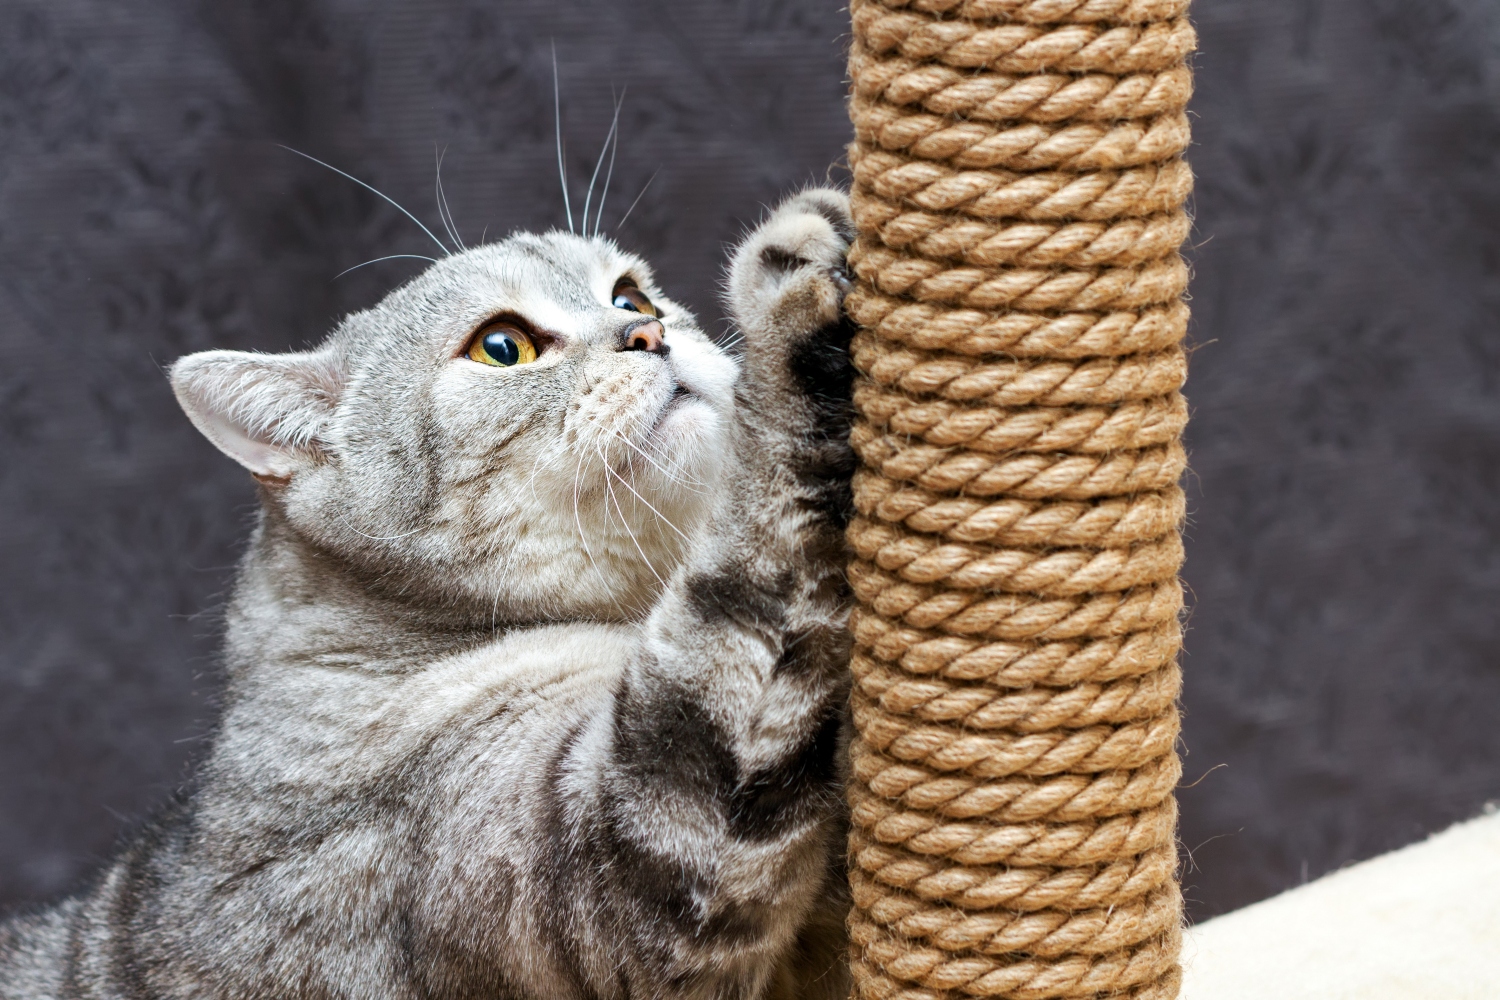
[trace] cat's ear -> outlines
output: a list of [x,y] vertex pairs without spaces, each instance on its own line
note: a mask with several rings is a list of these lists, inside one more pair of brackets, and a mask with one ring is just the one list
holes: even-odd
[[340,358],[327,348],[319,351],[275,354],[215,350],[184,356],[171,366],[170,377],[175,396],[194,425],[218,448],[260,478],[284,479],[316,455],[342,386]]

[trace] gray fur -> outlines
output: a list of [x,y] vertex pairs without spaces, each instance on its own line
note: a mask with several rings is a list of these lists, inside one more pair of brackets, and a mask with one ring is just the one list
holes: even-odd
[[[728,285],[731,311],[744,335],[743,371],[653,284],[645,264],[602,238],[523,234],[443,260],[302,355],[205,352],[176,363],[172,383],[194,423],[262,481],[263,509],[228,612],[226,708],[195,782],[77,898],[0,925],[0,998],[345,998],[844,997],[843,958],[842,824],[835,761],[846,679],[841,529],[847,510],[847,333],[840,319],[849,218],[842,194],[814,190],[788,200],[735,252]],[[471,332],[498,313],[520,315],[553,338],[536,363],[497,369],[463,357]],[[628,273],[663,310],[668,353],[621,349],[636,314],[610,307],[612,283]]]

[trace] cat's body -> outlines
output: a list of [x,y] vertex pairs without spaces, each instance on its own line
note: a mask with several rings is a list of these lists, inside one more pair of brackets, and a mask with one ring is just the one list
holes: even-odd
[[[322,348],[299,355],[196,354],[174,367],[173,384],[198,427],[263,481],[263,512],[228,613],[226,704],[209,754],[190,788],[79,897],[0,926],[0,998],[352,998],[843,997],[842,817],[835,770],[845,682],[841,526],[846,512],[848,372],[840,314],[848,214],[837,192],[809,192],[787,202],[739,249],[730,274],[730,311],[745,335],[743,373],[675,305],[651,321],[658,296],[643,265],[606,242],[563,234],[518,237],[442,261],[369,312],[350,317]],[[505,366],[472,345],[498,328],[495,352],[536,348],[536,360]]]

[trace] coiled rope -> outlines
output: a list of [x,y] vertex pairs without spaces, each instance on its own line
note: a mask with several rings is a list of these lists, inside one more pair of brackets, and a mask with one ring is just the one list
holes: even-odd
[[1177,250],[1187,234],[1189,55],[1196,43],[1183,0],[852,0],[853,213],[860,233],[849,258],[858,281],[847,305],[856,323],[855,518],[851,525],[856,736],[852,745],[851,930],[856,997],[874,1000],[1176,996],[1181,913],[1174,844],[1181,544],[1186,305],[1187,271]]

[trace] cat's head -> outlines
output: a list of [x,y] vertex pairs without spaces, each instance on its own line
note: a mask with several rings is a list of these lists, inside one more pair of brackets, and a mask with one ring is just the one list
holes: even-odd
[[728,453],[736,363],[703,333],[690,313],[659,290],[646,263],[606,240],[553,232],[519,235],[442,259],[369,310],[352,314],[315,350],[284,354],[211,351],[186,356],[171,367],[172,388],[198,430],[265,484],[266,501],[295,533],[372,582],[414,600],[483,608],[500,621],[580,614],[616,616],[641,610],[682,553],[684,541],[704,515]]

